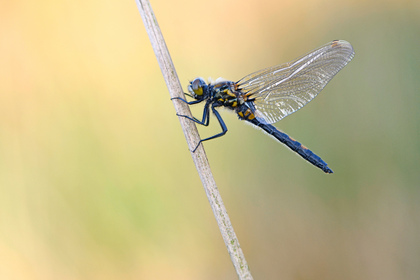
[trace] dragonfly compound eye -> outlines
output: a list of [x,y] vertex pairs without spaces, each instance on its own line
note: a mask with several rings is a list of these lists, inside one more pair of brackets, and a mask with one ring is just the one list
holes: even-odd
[[206,84],[204,80],[201,78],[197,78],[193,80],[193,81],[189,87],[192,91],[192,93],[198,96],[204,95],[203,94],[203,88]]

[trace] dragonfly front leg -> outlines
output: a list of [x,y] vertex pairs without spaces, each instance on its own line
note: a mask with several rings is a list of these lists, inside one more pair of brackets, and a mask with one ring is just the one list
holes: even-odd
[[192,105],[197,104],[205,100],[198,100],[188,101],[180,97],[174,97],[170,99],[173,100],[180,100],[189,105]]

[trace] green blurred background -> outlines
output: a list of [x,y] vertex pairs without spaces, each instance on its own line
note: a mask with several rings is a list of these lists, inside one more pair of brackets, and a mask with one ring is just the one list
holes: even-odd
[[[171,101],[134,0],[130,1],[93,1],[1,1],[0,9],[0,279],[236,279],[235,273],[194,166]],[[221,112],[230,130],[225,137],[204,144],[219,188],[253,275],[257,279],[418,279],[420,272],[420,142],[420,1],[364,1],[303,0],[291,1],[156,1],[152,4],[183,86],[197,76],[237,80],[256,70],[291,60],[333,39],[345,39],[353,44],[356,56],[310,105],[276,125],[321,156],[336,173],[327,175],[263,133],[237,120],[234,114]],[[200,128],[202,137],[211,136],[220,129],[214,118],[209,129]],[[192,108],[195,115],[201,115],[202,105]]]

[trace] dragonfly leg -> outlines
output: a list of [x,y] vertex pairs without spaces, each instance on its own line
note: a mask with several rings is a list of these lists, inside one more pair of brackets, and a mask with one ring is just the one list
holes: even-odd
[[177,116],[184,117],[197,123],[201,125],[208,126],[209,124],[209,109],[210,103],[211,102],[207,101],[204,107],[202,120],[201,121],[194,117],[190,117],[186,115],[183,115],[177,114]]
[[199,103],[203,101],[204,100],[198,100],[188,101],[180,97],[174,97],[170,99],[173,100],[178,100],[182,101],[187,104],[190,105],[198,104]]
[[214,108],[220,106],[221,106],[221,104],[213,103],[212,107],[212,111],[215,115],[218,120],[220,125],[222,129],[222,132],[219,133],[210,137],[200,140],[197,145],[193,152],[195,152],[202,142],[220,137],[224,135],[225,135],[228,130],[227,127],[224,122],[218,111]]

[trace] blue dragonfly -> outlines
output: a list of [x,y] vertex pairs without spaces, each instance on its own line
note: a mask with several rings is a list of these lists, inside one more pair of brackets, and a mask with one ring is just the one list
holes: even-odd
[[224,107],[235,111],[240,120],[244,120],[261,129],[288,147],[310,163],[327,173],[334,173],[322,159],[300,143],[277,129],[272,124],[277,122],[300,109],[316,97],[332,78],[353,58],[355,53],[351,44],[343,40],[334,40],[290,62],[260,70],[244,77],[236,82],[218,79],[214,82],[206,83],[203,78],[195,78],[188,86],[189,96],[195,99],[190,102],[181,98],[176,98],[190,105],[205,102],[202,120],[184,115],[178,115],[187,118],[201,125],[208,126],[210,117],[210,108],[219,122],[222,132],[207,138],[201,139],[194,150],[195,151],[202,142],[225,135],[228,130],[217,109],[219,107]]

